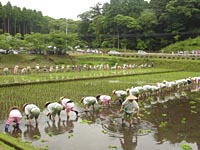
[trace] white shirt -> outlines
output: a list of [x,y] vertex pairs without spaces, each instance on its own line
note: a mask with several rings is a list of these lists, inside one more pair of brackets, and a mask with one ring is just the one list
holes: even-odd
[[139,105],[138,104],[134,99],[131,103],[131,101],[127,99],[122,103],[123,109],[126,111],[124,112],[130,113],[134,113],[136,109],[139,109]]
[[83,104],[86,105],[90,103],[91,102],[95,102],[97,105],[98,102],[96,98],[97,97],[89,96],[87,98],[86,96],[83,100]]
[[25,115],[29,115],[31,112],[31,110],[36,109],[38,109],[40,112],[40,110],[36,105],[32,104],[27,104],[29,105],[26,105],[24,109],[25,113]]

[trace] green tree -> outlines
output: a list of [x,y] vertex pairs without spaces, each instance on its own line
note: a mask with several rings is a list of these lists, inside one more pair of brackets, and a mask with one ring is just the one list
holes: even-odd
[[6,34],[0,34],[0,48],[7,50],[9,50],[10,46],[11,35],[8,33],[4,33]]
[[85,41],[89,47],[92,47],[92,41],[94,37],[91,33],[92,32],[89,32],[90,23],[92,22],[92,15],[90,11],[86,11],[88,12],[85,12],[79,15],[79,16],[81,19],[81,23],[79,25],[79,35],[80,39]]
[[59,55],[63,54],[64,52],[65,54],[66,48],[66,43],[67,37],[66,33],[62,32],[54,32],[50,33],[50,39],[53,45],[51,46],[56,47],[56,53]]
[[48,35],[39,33],[34,33],[32,32],[31,34],[27,34],[23,37],[25,37],[24,39],[26,44],[26,48],[29,50],[35,50],[36,52],[42,54],[40,53],[45,53],[46,49],[47,51],[47,46],[49,45],[50,37]]
[[3,14],[5,15],[4,18],[5,16],[4,20],[5,18],[4,23],[5,24],[4,27],[5,32],[11,33],[10,32],[10,21],[12,14],[12,6],[10,2],[8,2],[4,7],[4,8],[6,11],[4,12],[7,12]]
[[170,30],[174,33],[182,32],[187,31],[191,32],[200,29],[196,29],[199,27],[200,23],[200,9],[199,0],[171,0],[166,6],[168,14],[168,18],[170,22],[171,26],[172,27],[167,29]]
[[90,33],[94,33],[93,34],[95,38],[93,41],[93,43],[92,47],[95,47],[96,48],[101,46],[102,39],[102,35],[100,34],[103,34],[103,26],[105,18],[104,16],[100,15],[99,15],[95,17],[92,21],[89,28]]
[[137,49],[143,49],[141,50],[149,49],[153,50],[157,48],[155,47],[154,46],[154,37],[156,34],[154,30],[153,29],[157,26],[158,22],[155,14],[154,11],[153,11],[149,9],[145,9],[141,14],[139,18],[137,20],[140,26],[140,32],[144,33],[142,35],[142,36],[137,37],[137,42],[140,42],[137,45]]

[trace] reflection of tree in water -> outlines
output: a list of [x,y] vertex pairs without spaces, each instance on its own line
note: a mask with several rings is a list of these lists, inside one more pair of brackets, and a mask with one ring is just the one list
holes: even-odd
[[50,135],[57,135],[62,134],[66,131],[65,130],[61,123],[61,120],[58,120],[56,125],[56,121],[52,121],[50,125],[50,123],[51,122],[47,121],[47,125],[44,130],[45,130],[46,133]]
[[26,129],[24,132],[24,138],[27,140],[33,141],[34,140],[38,140],[42,137],[41,136],[38,126],[35,126],[35,127],[31,125],[26,125],[27,128]]
[[[158,127],[158,131],[155,135],[155,139],[160,143],[164,143],[164,141],[169,141],[173,144],[178,143],[185,141],[189,143],[197,143],[199,150],[200,148],[199,133],[198,131],[200,127],[199,121],[200,122],[199,116],[200,112],[200,102],[197,100],[195,100],[198,96],[191,93],[178,93],[181,96],[177,96],[181,99],[177,99],[170,100],[165,103],[159,104],[154,105],[151,109],[147,110],[149,111],[151,115],[149,116],[145,116],[145,119],[149,121]],[[166,126],[161,126],[159,127],[164,121]],[[187,94],[187,96],[182,95]]]

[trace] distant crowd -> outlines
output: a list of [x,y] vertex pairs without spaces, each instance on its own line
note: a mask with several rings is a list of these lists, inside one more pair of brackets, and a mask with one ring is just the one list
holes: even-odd
[[86,70],[84,71],[97,70],[122,70],[138,68],[147,68],[154,67],[154,64],[152,63],[147,63],[136,65],[138,64],[124,64],[120,65],[117,63],[116,63],[113,65],[106,64],[90,65],[86,64],[82,65],[63,65],[65,64],[59,65],[55,65],[45,66],[47,65],[42,66],[38,64],[32,67],[31,66],[21,67],[17,65],[14,66],[14,68],[9,68],[7,67],[3,68],[2,73],[2,75],[15,74],[13,75],[21,74],[23,75],[33,73],[43,73],[47,72],[51,73],[56,72],[62,72],[75,71],[79,71]]

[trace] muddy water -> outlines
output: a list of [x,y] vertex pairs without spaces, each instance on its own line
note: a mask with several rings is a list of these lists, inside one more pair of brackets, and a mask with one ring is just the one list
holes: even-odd
[[[37,147],[52,150],[60,149],[61,150],[103,150],[113,149],[126,150],[150,150],[148,149],[157,150],[175,150],[180,149],[185,146],[189,146],[194,150],[200,149],[200,135],[199,131],[200,127],[200,96],[199,92],[181,91],[178,91],[167,94],[158,96],[153,96],[143,103],[141,114],[141,120],[134,120],[134,127],[130,128],[126,122],[125,126],[121,124],[121,115],[119,112],[120,104],[113,104],[111,108],[103,108],[100,106],[96,106],[96,111],[91,110],[87,113],[84,112],[82,108],[76,107],[79,112],[78,120],[73,112],[71,112],[69,121],[66,118],[66,114],[62,110],[60,122],[58,119],[54,122],[50,121],[46,116],[46,111],[45,110],[41,113],[39,121],[40,122],[38,127],[33,126],[31,127],[27,124],[27,120],[23,119],[20,126],[20,130],[15,130],[10,126],[10,134],[15,137],[19,137]],[[0,125],[3,130],[5,120],[1,120]]]

